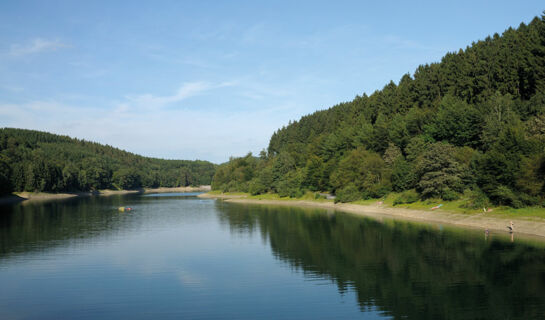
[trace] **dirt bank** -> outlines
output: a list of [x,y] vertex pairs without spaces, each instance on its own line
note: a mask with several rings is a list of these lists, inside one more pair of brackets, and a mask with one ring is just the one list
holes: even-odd
[[517,234],[524,234],[541,237],[545,240],[545,219],[524,217],[513,219],[502,218],[485,213],[473,214],[466,214],[447,212],[448,211],[417,210],[402,208],[397,208],[380,205],[365,205],[327,202],[307,200],[279,200],[253,199],[247,198],[243,195],[202,194],[198,197],[222,199],[227,202],[239,203],[293,206],[310,207],[337,210],[354,214],[373,218],[377,219],[390,218],[438,224],[453,225],[463,227],[501,232],[508,232],[507,227],[512,220]]

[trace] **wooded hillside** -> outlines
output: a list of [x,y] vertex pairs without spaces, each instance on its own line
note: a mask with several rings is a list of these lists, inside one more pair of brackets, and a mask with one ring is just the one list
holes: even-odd
[[119,189],[134,189],[144,187],[172,187],[210,184],[216,165],[206,161],[166,160],[144,157],[106,145],[38,131],[7,128],[0,128],[0,193],[7,193],[17,191],[61,192],[97,190],[110,188]]
[[523,23],[516,29],[509,28],[501,35],[495,34],[456,52],[447,53],[440,62],[419,66],[413,75],[405,74],[397,84],[392,82],[370,95],[357,96],[354,100],[305,116],[274,133],[267,150],[262,152],[259,157],[247,156],[233,159],[219,167],[213,181],[213,189],[228,191],[245,191],[255,194],[273,192],[286,196],[300,196],[305,190],[334,192],[341,201],[381,197],[392,191],[402,193],[398,202],[409,202],[428,198],[457,199],[463,195],[470,200],[470,206],[482,207],[490,202],[518,207],[532,205],[543,205],[545,196],[545,17],[535,18],[527,25]]

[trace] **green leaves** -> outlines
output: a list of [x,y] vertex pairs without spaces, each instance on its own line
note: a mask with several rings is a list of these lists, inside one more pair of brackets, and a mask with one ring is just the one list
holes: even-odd
[[461,165],[454,159],[455,148],[448,144],[437,143],[430,145],[429,149],[420,157],[416,165],[416,170],[418,178],[417,191],[421,194],[423,198],[440,197],[452,197],[452,192],[459,192],[463,191],[462,175],[463,169]]
[[[215,164],[204,161],[164,160],[143,157],[108,146],[37,131],[18,129],[0,128],[0,193],[7,193],[15,191],[24,191],[65,192],[97,190],[114,187],[114,183],[121,188],[156,187],[172,187],[192,185],[209,184],[215,171]],[[2,161],[7,164],[8,170],[2,167]],[[6,184],[2,180],[7,176],[9,180]],[[118,173],[114,180],[114,172]]]
[[[496,204],[525,205],[545,203],[544,170],[543,159],[545,150],[545,17],[534,19],[528,26],[523,25],[517,30],[509,29],[501,36],[496,34],[457,52],[447,53],[440,62],[418,66],[413,75],[404,75],[397,86],[393,81],[370,95],[358,95],[353,100],[303,117],[276,131],[271,138],[267,157],[255,168],[254,177],[264,170],[270,170],[271,179],[252,180],[255,192],[271,191],[294,194],[293,190],[331,191],[347,199],[379,197],[392,190],[399,192],[416,189],[420,198],[437,197],[454,200],[465,190],[473,194],[470,201],[479,205],[490,200]],[[221,168],[214,179],[225,181],[228,174]],[[247,188],[247,182],[240,184],[235,176],[233,185],[242,189]],[[414,191],[408,198],[414,199]]]
[[121,189],[128,190],[133,189],[137,189],[142,187],[141,177],[137,170],[133,168],[125,168],[118,170],[113,173],[113,182]]
[[480,113],[475,107],[470,105],[459,99],[449,96],[445,96],[441,102],[439,110],[431,124],[427,127],[427,131],[436,141],[447,141],[452,144],[458,146],[470,146],[474,147],[478,146],[483,124],[483,118]]

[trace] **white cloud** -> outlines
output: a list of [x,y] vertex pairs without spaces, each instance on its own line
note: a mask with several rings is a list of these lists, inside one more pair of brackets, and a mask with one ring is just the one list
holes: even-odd
[[[284,122],[282,115],[272,109],[229,114],[217,113],[201,109],[174,109],[140,110],[136,112],[127,107],[119,106],[111,111],[101,108],[93,108],[50,101],[33,101],[28,103],[14,104],[0,104],[0,128],[4,126],[46,131],[110,145],[146,156],[175,159],[199,159],[212,161],[217,163],[225,161],[232,155],[241,156],[250,151],[256,152],[267,146],[269,137],[280,124]],[[176,95],[181,95],[180,90]]]
[[61,48],[68,47],[68,45],[64,43],[57,39],[53,40],[49,40],[40,38],[36,38],[25,44],[15,44],[11,45],[9,52],[11,56],[17,57],[49,51],[53,51],[57,50]]
[[[171,95],[143,94],[130,96],[116,101],[94,103],[89,107],[83,106],[80,101],[90,105],[87,99],[60,97],[56,100],[37,100],[24,103],[0,103],[0,127],[5,126],[47,131],[110,145],[146,156],[175,159],[199,159],[212,161],[217,163],[225,161],[231,156],[241,156],[250,151],[257,153],[268,145],[269,139],[274,131],[287,123],[289,119],[298,119],[305,112],[292,87],[296,87],[292,82],[279,86],[267,85],[251,78],[238,78],[238,81],[216,82],[188,82],[181,85]],[[220,93],[235,96],[236,103],[224,103],[219,100],[213,109],[209,107],[210,101],[192,100],[190,105],[183,100],[197,95],[216,94],[215,90],[226,87],[230,89]],[[188,104],[186,108],[171,108],[176,105]],[[247,96],[262,100],[257,103]]]
[[158,96],[150,94],[132,95],[125,96],[128,101],[119,104],[122,109],[131,108],[158,109],[170,104],[182,101],[190,97],[202,94],[207,91],[223,87],[233,86],[235,82],[225,82],[216,84],[212,84],[207,82],[190,82],[182,84],[179,88],[173,95],[165,96]]

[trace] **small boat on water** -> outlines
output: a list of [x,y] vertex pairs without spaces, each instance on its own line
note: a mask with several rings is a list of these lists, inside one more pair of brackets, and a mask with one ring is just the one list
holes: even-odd
[[118,207],[118,211],[123,212],[130,211],[133,209],[130,207]]

